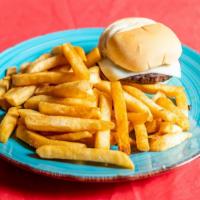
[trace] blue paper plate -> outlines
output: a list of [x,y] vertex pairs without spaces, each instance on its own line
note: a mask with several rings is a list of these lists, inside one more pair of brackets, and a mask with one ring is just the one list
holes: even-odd
[[[68,162],[45,160],[40,159],[34,156],[34,150],[23,143],[12,137],[7,144],[0,144],[0,156],[19,166],[34,172],[62,179],[78,181],[114,181],[133,180],[153,175],[181,165],[199,156],[200,152],[200,130],[198,127],[200,123],[200,55],[193,50],[183,45],[183,53],[180,60],[182,68],[182,76],[181,80],[173,79],[168,84],[178,85],[182,85],[185,87],[189,101],[192,106],[190,113],[191,123],[192,125],[191,130],[193,137],[180,145],[164,152],[155,152],[137,153],[130,156],[135,165],[135,171],[131,170],[92,165],[77,164]],[[97,45],[99,37],[103,29],[99,28],[87,28],[53,33],[32,39],[19,44],[11,48],[0,54],[0,77],[2,78],[5,74],[6,69],[10,66],[15,66],[19,67],[22,63],[33,60],[43,53],[50,51],[52,47],[67,42],[71,42],[75,45],[82,46],[87,52]],[[4,115],[1,110],[1,115]]]

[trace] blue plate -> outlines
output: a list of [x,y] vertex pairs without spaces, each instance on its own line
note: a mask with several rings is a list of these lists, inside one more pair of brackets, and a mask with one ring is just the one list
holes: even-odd
[[[54,177],[68,180],[85,181],[112,181],[133,180],[153,175],[181,165],[199,156],[200,152],[200,130],[198,127],[200,123],[200,55],[191,49],[183,45],[183,53],[180,60],[182,68],[182,76],[181,80],[173,79],[168,84],[178,85],[182,85],[185,87],[189,101],[192,106],[190,113],[191,123],[192,125],[191,130],[193,137],[180,145],[164,152],[152,152],[132,154],[130,157],[135,164],[135,171],[131,170],[94,165],[77,164],[68,162],[45,160],[40,159],[34,156],[34,150],[21,142],[14,138],[10,139],[7,144],[0,144],[0,156],[19,166],[34,172]],[[99,37],[103,30],[100,28],[89,28],[87,29],[80,29],[53,33],[32,39],[19,44],[11,48],[0,54],[0,77],[2,78],[5,74],[6,69],[10,66],[15,66],[19,67],[22,63],[33,60],[42,54],[50,51],[52,47],[67,42],[71,42],[75,45],[81,45],[87,52],[97,45]],[[0,115],[4,115],[3,111],[1,111]]]

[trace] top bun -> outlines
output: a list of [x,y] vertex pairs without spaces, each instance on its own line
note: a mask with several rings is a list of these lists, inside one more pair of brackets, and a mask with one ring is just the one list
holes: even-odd
[[168,27],[162,24],[149,19],[143,18],[125,18],[127,19],[120,20],[111,25],[105,30],[100,39],[99,46],[101,52],[103,57],[107,57],[115,64],[127,70],[135,72],[141,72],[163,65],[169,65],[177,61],[181,55],[182,50],[180,41],[172,30]]

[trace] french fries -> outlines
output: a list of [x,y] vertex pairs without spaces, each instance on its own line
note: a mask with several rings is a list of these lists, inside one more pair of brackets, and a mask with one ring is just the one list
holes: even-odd
[[185,114],[186,117],[188,117],[188,106],[186,94],[185,95],[184,91],[181,91],[177,93],[176,97],[176,101],[177,107],[178,107],[182,110],[183,114]]
[[9,90],[4,96],[4,97],[7,101],[7,102],[13,106],[18,106],[22,104],[33,95],[36,88],[36,86],[26,86],[24,87],[16,87]]
[[[101,93],[100,98],[100,104],[101,116],[101,120],[111,121],[109,120],[111,120],[112,102],[111,98],[108,96],[102,95]],[[95,148],[108,149],[110,149],[110,131],[109,129],[107,130],[99,131],[96,133],[95,144]]]
[[9,67],[6,71],[6,76],[10,76],[17,73],[17,71],[16,67]]
[[128,119],[132,124],[145,123],[146,122],[148,118],[148,114],[146,113],[139,113],[129,112],[128,115]]
[[90,81],[89,79],[90,83],[95,84],[100,82],[101,81],[100,74],[99,76],[100,72],[99,67],[96,66],[92,67],[89,69],[90,77]]
[[16,126],[18,117],[19,116],[18,109],[15,107],[11,107],[8,111],[3,119],[0,124],[0,142],[6,143],[14,130]]
[[128,156],[124,153],[119,151],[115,151],[102,149],[82,148],[83,149],[74,148],[70,148],[63,146],[50,145],[46,145],[37,149],[36,152],[41,158],[50,159],[58,159],[88,161],[111,164],[130,169],[134,169],[134,166],[132,162]]
[[62,48],[64,54],[66,58],[72,67],[73,71],[78,77],[82,79],[89,80],[89,72],[86,66],[81,58],[73,48],[71,44],[67,43],[69,44],[64,44]]
[[121,85],[120,82],[116,81],[117,82],[111,82],[111,93],[113,100],[114,109],[117,128],[116,137],[118,145],[120,150],[128,154],[130,154],[131,150],[130,148],[129,133],[128,128],[129,130],[128,123],[128,119],[127,115],[125,99],[123,94],[123,90]]
[[72,147],[73,148],[77,149],[86,147],[85,144],[77,143],[75,143],[64,141],[55,140],[49,139],[45,137],[27,129],[22,125],[20,125],[17,127],[16,134],[17,138],[18,138],[31,146],[31,147],[38,148],[41,146],[46,145],[59,145],[66,146],[68,148]]
[[86,63],[87,67],[91,67],[95,65],[99,60],[100,62],[101,56],[98,48],[94,48],[91,52],[88,53],[86,57],[87,57],[87,59]]
[[162,134],[173,133],[180,133],[182,132],[182,128],[176,125],[177,124],[173,124],[170,122],[161,122],[160,124],[159,131],[158,133],[162,135]]
[[77,105],[71,106],[73,105],[64,105],[53,103],[44,102],[40,102],[39,105],[39,111],[44,114],[48,115],[63,116],[67,116],[84,118],[88,118],[99,119],[100,117],[100,109],[95,107],[81,106]]
[[151,134],[157,132],[159,129],[161,121],[160,119],[155,119],[149,122],[147,122],[145,123],[148,134]]
[[59,116],[49,116],[45,115],[39,116],[34,115],[30,115],[25,117],[25,123],[28,129],[38,131],[43,131],[62,132],[67,132],[86,131],[97,131],[102,130],[113,129],[115,124],[111,123],[113,122],[94,119],[88,119],[78,118]]

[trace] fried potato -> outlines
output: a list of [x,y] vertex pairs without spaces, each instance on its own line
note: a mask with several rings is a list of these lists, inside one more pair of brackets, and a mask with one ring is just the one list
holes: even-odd
[[111,90],[111,83],[109,81],[105,81],[103,80],[99,82],[95,84],[94,83],[94,88],[98,89],[99,90],[108,94],[110,94]]
[[99,108],[93,107],[74,105],[63,105],[54,103],[44,102],[40,102],[39,105],[39,111],[44,114],[48,115],[63,116],[67,116],[83,118],[88,118],[99,119],[101,114]]
[[124,86],[123,88],[130,94],[138,99],[148,106],[151,111],[155,117],[160,118],[166,121],[176,122],[175,121],[177,120],[177,116],[173,113],[156,104],[153,100],[147,97],[143,92],[138,89],[131,86]]
[[128,156],[124,153],[119,151],[108,150],[102,149],[82,148],[83,149],[69,148],[65,147],[65,146],[46,145],[37,149],[36,152],[41,158],[50,159],[59,159],[70,160],[87,161],[111,164],[130,169],[134,169],[134,166],[132,162]]
[[19,115],[18,110],[16,107],[11,107],[6,114],[0,124],[0,142],[5,143],[6,143],[14,130],[17,124],[17,120]]
[[66,73],[70,72],[71,66],[66,64],[67,65],[63,65],[55,67],[47,71],[52,72],[62,72]]
[[67,64],[66,58],[62,55],[56,55],[40,61],[39,62],[35,62],[28,66],[26,72],[29,73],[33,73],[46,71],[55,67],[61,65]]
[[184,132],[180,133],[169,133],[164,135],[158,136],[160,135],[155,135],[155,137],[151,138],[150,139],[150,150],[153,151],[164,151],[177,145],[181,143],[191,137],[192,137],[191,133],[187,132]]
[[81,131],[83,132],[77,132],[67,133],[55,135],[46,136],[50,139],[56,140],[69,141],[79,141],[83,139],[90,138],[94,137],[92,136],[94,135],[90,132],[86,131]]
[[122,87],[120,82],[118,81],[114,82],[111,82],[111,93],[113,101],[114,108],[115,114],[116,123],[117,127],[117,132],[116,130],[117,136],[116,136],[118,144],[120,150],[128,154],[130,154],[131,150],[130,148],[129,133],[128,120],[127,113],[126,104],[124,96]]
[[182,132],[182,128],[178,126],[177,125],[170,122],[161,122],[160,124],[159,131],[158,133],[162,135],[162,134],[173,133],[180,133]]
[[0,97],[0,108],[4,110],[8,110],[9,106],[10,108],[11,106],[4,97]]
[[157,132],[159,129],[161,121],[161,119],[155,119],[150,122],[146,122],[145,124],[148,134],[151,134]]
[[90,83],[95,84],[101,81],[100,74],[100,72],[99,67],[95,66],[93,68],[92,66],[89,70],[90,76],[90,81],[89,79]]
[[27,62],[23,63],[20,67],[20,73],[25,73],[27,69],[31,64],[31,62]]
[[138,123],[140,124],[134,124],[135,135],[136,139],[136,145],[138,150],[141,151],[149,151],[150,147],[149,148],[148,135],[145,125],[142,123]]
[[94,100],[92,101],[86,98],[66,98],[54,97],[46,95],[37,95],[32,97],[25,102],[24,107],[27,109],[31,109],[38,110],[38,106],[41,101],[45,102],[58,103],[56,104],[69,105],[85,106],[92,107],[96,107],[96,101]]
[[40,72],[36,73],[32,73],[18,74],[12,76],[12,82],[14,86],[25,86],[42,84],[47,83],[54,84],[58,84],[62,83],[75,81],[80,79],[77,77],[71,72]]
[[184,91],[181,91],[177,93],[176,98],[176,103],[177,107],[179,107],[183,113],[183,115],[184,113],[187,118],[188,116],[188,104],[186,95]]
[[144,123],[146,122],[148,118],[148,114],[146,113],[139,113],[129,112],[128,115],[128,119],[131,123],[136,124],[141,123],[139,124]]
[[162,92],[158,91],[153,97],[152,99],[155,103],[157,100],[158,99],[161,97],[166,97],[166,95]]
[[27,86],[23,87],[16,87],[9,90],[4,96],[8,103],[12,105],[13,106],[18,106],[22,104],[33,95],[36,88],[36,86]]
[[17,73],[17,71],[16,67],[9,67],[6,71],[6,76],[10,76]]
[[87,67],[91,67],[95,65],[99,60],[100,62],[101,56],[98,48],[97,47],[95,48],[90,52],[88,53],[86,57],[87,57],[87,59],[86,63]]
[[3,78],[5,79],[1,79],[0,82],[0,97],[2,97],[6,92],[9,88],[10,84],[10,80]]
[[17,138],[23,141],[31,146],[35,148],[39,148],[40,146],[47,145],[59,145],[66,146],[67,148],[71,148],[70,147],[78,149],[86,147],[86,145],[80,143],[76,143],[64,141],[55,140],[49,139],[41,135],[27,129],[23,125],[19,125],[17,128],[16,133]]
[[45,115],[39,116],[34,115],[30,115],[25,117],[25,123],[27,127],[31,130],[39,131],[43,131],[62,132],[67,132],[86,131],[94,131],[105,130],[114,128],[114,124],[112,122],[94,119],[89,119],[77,118],[62,116],[49,116]]
[[31,109],[18,109],[19,116],[25,119],[26,116],[33,115],[43,115],[41,113]]
[[184,131],[189,130],[189,121],[188,119],[182,112],[178,107],[176,107],[170,99],[164,97],[160,97],[156,102],[156,103],[164,108],[168,109],[170,111],[175,114],[176,114],[177,118],[175,122],[181,127]]
[[64,55],[70,64],[72,68],[74,73],[80,78],[82,79],[89,80],[89,72],[86,66],[81,58],[73,48],[71,44],[67,43],[69,44],[64,44],[62,48],[63,48],[63,51]]
[[[111,119],[112,103],[112,99],[109,97],[101,94],[100,96],[100,100],[99,105],[101,112],[101,120],[103,120],[110,121]],[[108,149],[110,149],[110,129],[107,130],[99,131],[96,133],[95,142],[95,148]]]

